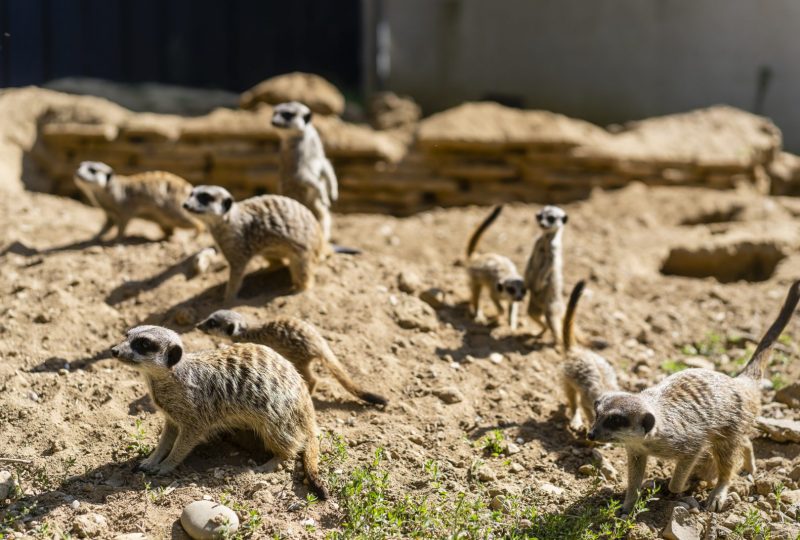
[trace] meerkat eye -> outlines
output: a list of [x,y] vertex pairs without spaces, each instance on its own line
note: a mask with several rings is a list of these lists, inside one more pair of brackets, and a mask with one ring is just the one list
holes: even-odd
[[88,172],[93,175],[97,173],[97,170],[93,167],[89,167]]
[[603,426],[608,429],[617,429],[627,427],[630,425],[628,419],[621,415],[611,415],[605,419],[603,423]]
[[281,113],[280,111],[280,116],[285,120],[290,120],[294,117],[294,113],[293,113],[289,111],[282,111]]
[[143,355],[149,353],[154,352],[159,348],[149,339],[141,337],[131,340],[131,349],[138,354],[142,354]]
[[215,328],[219,326],[219,323],[214,319],[209,319],[206,324],[208,328]]
[[202,193],[197,194],[197,199],[199,203],[203,205],[207,205],[211,203],[213,199],[213,198],[210,194],[201,192]]

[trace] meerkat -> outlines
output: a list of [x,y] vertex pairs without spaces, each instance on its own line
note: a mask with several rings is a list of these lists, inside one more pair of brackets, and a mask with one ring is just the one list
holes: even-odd
[[324,240],[330,242],[331,228],[330,206],[338,197],[338,182],[332,165],[326,157],[322,141],[312,121],[312,111],[300,102],[292,101],[275,106],[272,118],[272,125],[289,133],[281,139],[280,162],[280,193],[297,200],[309,208],[321,224]]
[[310,395],[302,379],[292,364],[270,348],[254,344],[237,344],[225,349],[185,354],[181,338],[173,331],[159,326],[139,326],[128,331],[125,340],[111,349],[112,356],[134,367],[143,374],[154,403],[167,419],[156,449],[136,467],[140,471],[156,474],[166,474],[172,471],[187,457],[191,450],[217,432],[234,429],[252,429],[273,454],[276,461],[292,459],[300,452],[307,479],[312,489],[322,500],[329,495],[318,475],[319,446],[314,408]]
[[471,293],[470,310],[475,321],[483,316],[480,306],[480,298],[484,287],[488,288],[492,300],[499,316],[506,312],[502,301],[508,301],[508,322],[512,330],[516,329],[518,321],[518,310],[519,302],[523,300],[526,292],[523,279],[513,262],[507,257],[493,253],[474,254],[482,235],[501,213],[503,206],[498,204],[477,228],[470,238],[466,252],[468,260],[467,271]]
[[563,299],[563,268],[562,241],[563,229],[568,220],[568,216],[564,210],[555,206],[546,206],[536,214],[536,219],[542,231],[534,245],[525,270],[525,286],[530,292],[528,307],[528,314],[541,328],[540,338],[549,329],[553,336],[556,346],[563,342],[560,325],[565,311]]
[[626,446],[628,461],[628,484],[622,510],[627,513],[634,507],[645,472],[648,456],[677,461],[669,485],[669,492],[682,493],[696,464],[710,453],[716,468],[717,482],[706,503],[708,510],[719,511],[724,508],[731,479],[742,460],[744,471],[754,476],[755,464],[750,434],[760,409],[760,383],[775,343],[792,316],[800,298],[800,280],[791,286],[779,315],[761,340],[745,368],[735,378],[707,369],[690,369],[671,375],[655,386],[638,393],[613,392],[602,395],[595,404],[596,419],[589,435],[590,440],[618,443]]
[[589,427],[594,421],[594,413],[593,404],[605,392],[618,391],[619,387],[615,371],[605,358],[590,350],[573,344],[575,314],[578,302],[585,287],[585,281],[579,281],[573,289],[568,302],[562,330],[563,340],[563,353],[565,361],[562,365],[562,384],[567,398],[568,408],[568,413],[571,419],[569,426],[574,430],[580,430],[583,424],[582,413]]
[[164,171],[152,171],[128,176],[116,175],[111,167],[101,162],[83,161],[75,172],[74,181],[94,206],[103,210],[106,215],[106,221],[95,237],[99,239],[113,227],[117,227],[116,241],[122,239],[126,228],[130,220],[135,217],[155,221],[163,231],[165,238],[169,238],[176,228],[187,228],[199,231],[200,224],[189,216],[182,208],[182,203],[192,190],[192,185],[181,177]]
[[228,191],[220,186],[196,186],[184,203],[185,208],[206,224],[229,265],[229,277],[225,294],[226,301],[232,301],[239,293],[247,263],[258,254],[271,261],[288,259],[293,286],[300,291],[313,287],[315,267],[326,252],[319,223],[308,209],[293,199],[277,195],[262,195],[236,202]]
[[325,339],[313,325],[299,319],[288,317],[280,317],[267,322],[257,328],[250,328],[243,316],[235,311],[227,310],[218,310],[196,326],[198,329],[208,334],[224,337],[235,342],[249,342],[264,345],[273,349],[294,364],[308,385],[309,392],[313,394],[317,381],[311,370],[311,362],[318,358],[349,393],[366,402],[385,406],[389,401],[382,396],[366,391],[353,382]]

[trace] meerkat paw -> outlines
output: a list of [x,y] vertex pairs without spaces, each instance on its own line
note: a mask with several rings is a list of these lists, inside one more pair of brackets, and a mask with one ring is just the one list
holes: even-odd
[[159,464],[150,458],[145,458],[133,467],[133,472],[154,473],[157,468]]
[[166,465],[162,463],[157,466],[152,470],[152,474],[159,476],[167,475],[173,471],[176,467],[173,465]]
[[569,424],[569,428],[574,431],[580,431],[583,426],[583,420],[580,411],[576,410]]
[[727,487],[720,489],[718,488],[713,491],[712,492],[706,504],[706,510],[713,512],[719,512],[723,510],[725,506],[727,499]]

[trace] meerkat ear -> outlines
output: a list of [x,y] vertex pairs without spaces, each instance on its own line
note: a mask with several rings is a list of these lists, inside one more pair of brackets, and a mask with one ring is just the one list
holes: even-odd
[[303,116],[303,117],[306,124],[310,123],[310,122],[312,118],[312,112],[310,111]]
[[183,352],[181,345],[173,345],[168,349],[167,356],[167,366],[171,368],[181,360]]
[[642,426],[645,432],[645,433],[649,433],[653,429],[655,422],[655,418],[653,414],[648,412],[644,416],[642,420]]
[[236,330],[236,324],[234,323],[229,323],[226,329],[226,333],[230,336],[232,336],[235,334]]
[[496,288],[498,292],[502,292],[503,290],[503,284],[498,282],[496,285]]
[[568,220],[568,215],[565,214],[563,218],[563,224],[567,224]]
[[227,197],[222,201],[222,205],[225,212],[228,212],[232,206],[233,202],[233,200],[231,197]]

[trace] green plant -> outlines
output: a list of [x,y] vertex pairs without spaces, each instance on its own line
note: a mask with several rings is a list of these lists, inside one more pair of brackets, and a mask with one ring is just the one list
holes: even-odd
[[232,540],[243,540],[259,537],[259,532],[263,525],[263,517],[260,511],[256,509],[247,507],[241,503],[235,500],[227,493],[220,494],[220,503],[233,509],[240,516],[240,527],[234,532],[230,532],[226,531],[223,535],[224,538]]
[[746,515],[744,521],[736,525],[733,531],[735,538],[753,538],[761,540],[771,540],[771,530],[770,523],[762,517],[757,509],[751,509]]
[[135,419],[135,431],[131,436],[130,441],[126,447],[126,451],[129,456],[140,457],[145,457],[152,452],[152,446],[151,446],[145,442],[146,436],[146,432],[141,419]]
[[505,439],[501,430],[495,429],[490,432],[481,439],[479,440],[478,445],[484,452],[492,457],[499,457],[503,452],[503,444]]
[[769,378],[775,390],[779,390],[787,385],[789,381],[782,373],[775,373]]
[[669,374],[673,374],[688,368],[686,364],[679,360],[670,359],[663,361],[660,367],[662,370]]

